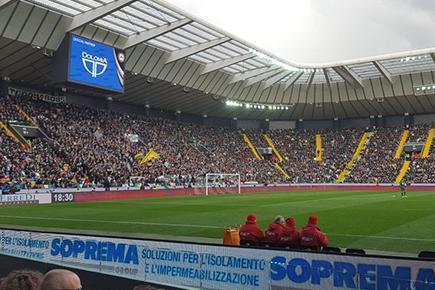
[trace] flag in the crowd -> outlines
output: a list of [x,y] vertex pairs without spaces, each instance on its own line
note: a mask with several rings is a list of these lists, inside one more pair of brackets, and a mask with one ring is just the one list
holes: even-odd
[[155,151],[152,149],[150,149],[148,153],[145,156],[139,163],[140,164],[148,164],[146,163],[151,162],[159,157],[159,154]]

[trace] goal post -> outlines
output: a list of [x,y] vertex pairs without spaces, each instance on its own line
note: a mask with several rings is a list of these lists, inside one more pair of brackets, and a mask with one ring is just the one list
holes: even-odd
[[236,173],[232,174],[233,173],[207,173],[205,177],[205,192],[207,196],[211,193],[236,193],[241,194],[241,185],[240,174]]

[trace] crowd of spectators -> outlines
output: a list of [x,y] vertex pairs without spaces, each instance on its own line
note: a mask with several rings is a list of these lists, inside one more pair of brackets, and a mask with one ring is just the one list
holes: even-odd
[[[7,140],[1,147],[2,162],[7,163],[1,177],[19,183],[21,187],[37,186],[73,187],[78,184],[87,187],[112,185],[117,186],[128,185],[131,176],[139,176],[144,183],[155,184],[172,182],[178,185],[195,182],[209,172],[240,173],[242,181],[253,181],[266,183],[275,181],[276,169],[269,163],[255,160],[242,138],[240,131],[226,128],[212,128],[186,123],[181,124],[173,120],[156,118],[147,118],[142,115],[132,115],[65,104],[49,104],[39,101],[6,97],[1,99],[7,109],[7,114],[0,113],[0,117],[5,123],[23,117],[16,107],[17,106],[27,113],[42,130],[44,137],[33,139],[30,150],[24,150],[8,136],[2,133],[1,138]],[[160,155],[155,161],[144,165],[134,158],[137,153],[147,153],[151,148]],[[138,135],[139,142],[131,142],[128,135]]]
[[[284,160],[283,164],[285,169],[292,178],[295,183],[333,183],[352,157],[355,149],[363,132],[364,131],[356,129],[330,130],[284,130],[273,130],[268,133],[273,141],[275,146],[282,156]],[[322,139],[322,161],[315,161],[316,154],[316,134],[320,134]]]
[[[433,140],[432,145],[429,151],[429,155],[425,158],[421,158],[421,156],[417,154],[412,154],[407,157],[411,162],[408,173],[406,177],[408,182],[421,183],[435,183],[435,140]],[[425,144],[428,137],[431,126],[425,125],[420,125],[413,128],[410,132],[410,142],[416,142]]]
[[[41,136],[30,141],[31,146],[25,149],[2,130],[0,134],[0,175],[1,185],[11,191],[21,188],[64,187],[129,186],[132,177],[138,177],[142,184],[162,184],[166,186],[181,185],[189,186],[200,183],[206,173],[239,173],[243,182],[255,182],[268,184],[290,182],[274,165],[275,159],[257,160],[243,139],[241,129],[209,127],[166,119],[149,117],[62,103],[58,104],[16,97],[0,97],[0,120],[5,124],[12,121],[36,124],[41,130]],[[363,133],[363,129],[321,130],[280,129],[267,131],[284,160],[280,164],[289,175],[293,183],[333,183],[351,159]],[[403,163],[403,159],[393,160],[403,128],[378,128],[372,132],[372,136],[346,181],[364,183],[393,182]],[[430,156],[423,160],[414,157],[408,179],[420,182],[435,182],[433,148]],[[270,147],[260,131],[248,130],[247,134],[256,148]],[[410,131],[409,141],[425,141],[429,126],[417,126]],[[158,159],[143,165],[134,157],[139,153],[146,154],[151,148],[159,154]],[[316,161],[316,134],[320,134],[322,139],[322,161]],[[137,136],[138,142],[133,142],[129,136]]]
[[403,128],[390,128],[380,127],[371,131],[372,134],[368,140],[367,145],[363,150],[359,158],[353,167],[350,173],[346,178],[345,182],[360,183],[393,183],[395,180],[402,166],[403,162],[403,158],[394,159],[403,132]]

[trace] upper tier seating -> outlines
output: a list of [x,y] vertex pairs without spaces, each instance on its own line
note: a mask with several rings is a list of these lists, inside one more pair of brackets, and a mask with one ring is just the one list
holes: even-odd
[[[32,118],[48,137],[33,139],[29,150],[25,150],[2,130],[0,134],[0,179],[2,183],[11,182],[23,188],[50,186],[61,187],[115,185],[127,184],[131,176],[139,176],[151,184],[171,182],[177,184],[198,179],[208,172],[240,173],[242,182],[255,181],[263,184],[290,182],[274,165],[271,160],[257,160],[242,138],[242,131],[237,129],[209,127],[172,120],[122,113],[67,104],[55,104],[20,98],[0,97],[0,120],[5,124],[13,120],[27,121],[20,110]],[[281,166],[295,183],[333,183],[351,159],[363,133],[363,129],[323,130],[271,130],[266,132],[283,158]],[[393,160],[403,128],[377,128],[345,181],[360,183],[392,183],[400,170],[403,159]],[[406,180],[417,182],[435,182],[434,147],[433,146],[427,159],[414,158]],[[152,148],[160,155],[154,162],[141,166],[133,157],[138,153],[145,153]],[[425,141],[430,126],[416,126],[410,130],[409,141]],[[249,130],[247,134],[255,147],[267,147],[268,143],[259,131]],[[322,136],[323,161],[316,161],[316,133]],[[128,140],[127,134],[138,134],[139,142],[133,143]]]

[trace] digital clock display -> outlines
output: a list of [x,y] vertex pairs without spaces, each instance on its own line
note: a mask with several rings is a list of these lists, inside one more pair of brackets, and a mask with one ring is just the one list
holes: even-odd
[[53,193],[52,196],[52,203],[61,203],[74,202],[75,200],[75,193]]

